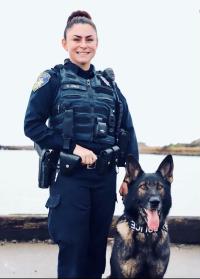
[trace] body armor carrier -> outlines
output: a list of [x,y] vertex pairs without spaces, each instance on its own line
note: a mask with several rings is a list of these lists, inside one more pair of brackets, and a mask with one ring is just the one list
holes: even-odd
[[[64,67],[60,69],[60,79],[61,81],[57,96],[54,104],[54,108],[52,112],[52,115],[49,120],[49,126],[58,131],[59,133],[64,134],[63,131],[69,128],[71,131],[71,137],[78,142],[81,141],[93,142],[114,145],[116,140],[116,94],[113,88],[108,81],[104,78],[100,72],[94,72],[94,77],[88,80],[80,77],[70,70],[66,70]],[[64,120],[67,115],[68,117],[67,121]]]

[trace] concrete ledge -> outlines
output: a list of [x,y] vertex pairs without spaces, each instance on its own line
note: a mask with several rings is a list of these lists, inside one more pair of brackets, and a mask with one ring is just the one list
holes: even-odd
[[7,215],[3,216],[0,216],[0,240],[7,240],[28,241],[34,239],[43,240],[48,239],[50,238],[48,233],[47,222],[47,215]]
[[[20,241],[29,241],[33,239],[41,240],[45,240],[50,238],[48,233],[47,222],[47,215],[6,215],[4,216],[0,216],[0,240],[5,240],[9,241],[13,240]],[[188,217],[176,216],[172,216],[168,218],[169,232],[171,243],[184,244],[200,244],[200,217]],[[109,237],[113,237],[115,230],[115,224],[118,216],[114,216],[109,235]]]

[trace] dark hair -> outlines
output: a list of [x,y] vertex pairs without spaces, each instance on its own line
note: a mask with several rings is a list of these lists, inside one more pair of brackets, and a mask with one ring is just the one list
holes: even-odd
[[97,30],[95,24],[93,22],[91,17],[89,13],[85,11],[81,11],[80,10],[72,12],[72,13],[68,18],[66,26],[64,32],[64,37],[66,40],[66,34],[67,30],[71,28],[74,24],[88,24],[92,26],[95,30],[97,33]]

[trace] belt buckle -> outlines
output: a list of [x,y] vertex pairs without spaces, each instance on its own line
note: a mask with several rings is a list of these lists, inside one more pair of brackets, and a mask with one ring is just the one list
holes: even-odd
[[87,164],[86,169],[95,169],[96,167],[96,162],[90,165],[88,165]]

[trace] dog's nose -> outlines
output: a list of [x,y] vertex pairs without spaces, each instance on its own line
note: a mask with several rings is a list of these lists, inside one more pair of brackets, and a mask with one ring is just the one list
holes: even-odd
[[151,197],[150,200],[149,199],[151,209],[157,209],[160,203],[160,201],[158,197]]

